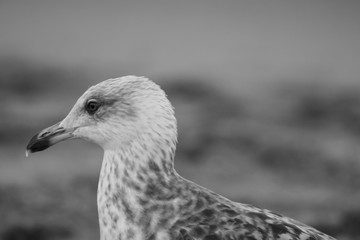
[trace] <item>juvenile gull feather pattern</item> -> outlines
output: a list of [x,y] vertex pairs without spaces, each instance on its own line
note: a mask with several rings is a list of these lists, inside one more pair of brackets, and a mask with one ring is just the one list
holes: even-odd
[[[70,138],[82,138],[96,143],[105,150],[99,180],[97,198],[101,240],[239,240],[335,240],[335,239],[297,221],[263,209],[231,201],[178,175],[173,164],[177,140],[177,126],[172,105],[158,85],[144,77],[128,76],[120,78],[106,80],[90,88],[82,95],[64,120],[34,136],[27,147],[28,152],[40,151],[60,141]],[[87,105],[91,99],[100,108],[88,110]]]

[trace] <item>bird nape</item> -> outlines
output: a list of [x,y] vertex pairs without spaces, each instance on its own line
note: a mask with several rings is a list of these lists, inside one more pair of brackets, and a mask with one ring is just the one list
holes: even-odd
[[96,143],[104,149],[104,153],[98,186],[97,200],[100,229],[100,238],[104,240],[117,239],[180,240],[281,240],[333,240],[335,239],[299,222],[264,209],[232,201],[181,177],[174,169],[174,158],[177,140],[177,126],[173,108],[166,95],[157,84],[144,77],[128,76],[107,80],[89,88],[77,101],[65,119],[35,135],[26,147],[28,153],[41,151],[63,140],[74,138],[81,138]]

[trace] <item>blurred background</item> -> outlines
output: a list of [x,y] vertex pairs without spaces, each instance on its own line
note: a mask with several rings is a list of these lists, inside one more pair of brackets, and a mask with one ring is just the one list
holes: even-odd
[[154,0],[143,1],[35,0],[1,0],[0,5],[0,103],[1,107],[0,132],[0,238],[6,240],[99,239],[96,199],[96,188],[103,150],[94,145],[76,140],[59,144],[46,151],[25,158],[25,147],[32,134],[64,118],[79,96],[90,86],[102,80],[130,74],[146,76],[163,86],[175,108],[179,126],[179,142],[175,167],[181,175],[232,199],[272,210],[296,218],[342,240],[360,238],[360,40],[360,2],[355,0],[324,0],[312,1],[278,0],[238,1],[188,0],[176,1]]

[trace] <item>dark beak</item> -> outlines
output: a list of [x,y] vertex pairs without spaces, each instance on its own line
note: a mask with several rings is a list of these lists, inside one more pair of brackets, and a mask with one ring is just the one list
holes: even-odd
[[53,145],[61,141],[72,138],[74,129],[66,129],[60,126],[60,122],[56,124],[41,131],[32,137],[28,144],[26,148],[26,155],[27,157],[29,153],[32,153],[44,150]]

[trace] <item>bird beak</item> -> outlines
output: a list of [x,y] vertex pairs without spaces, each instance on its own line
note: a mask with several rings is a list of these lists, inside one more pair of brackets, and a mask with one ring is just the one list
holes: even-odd
[[59,125],[62,123],[60,121],[52,126],[45,129],[41,131],[32,137],[29,142],[26,148],[26,155],[27,157],[29,153],[32,153],[44,150],[53,145],[59,142],[72,138],[75,128],[67,129]]

